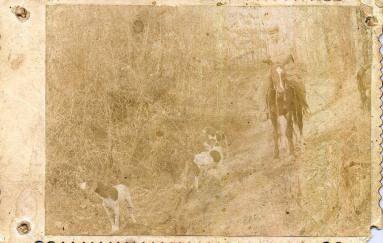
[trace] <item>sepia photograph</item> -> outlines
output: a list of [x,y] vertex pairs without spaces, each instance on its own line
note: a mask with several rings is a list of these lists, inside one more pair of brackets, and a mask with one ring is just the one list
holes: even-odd
[[371,218],[371,81],[372,49],[372,8],[366,5],[354,6],[277,6],[259,7],[92,5],[51,5],[46,8],[46,85],[45,110],[46,138],[45,229],[48,235],[123,235],[270,236],[364,236],[369,234]]

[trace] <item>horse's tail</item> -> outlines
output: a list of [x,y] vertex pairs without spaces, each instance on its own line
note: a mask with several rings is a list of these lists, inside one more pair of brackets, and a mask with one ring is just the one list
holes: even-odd
[[300,119],[299,120],[300,115],[303,116],[302,109],[299,104],[300,103],[296,103],[294,108],[292,118],[293,118],[293,122],[294,124],[298,124]]
[[266,104],[264,112],[265,111],[266,113],[266,120],[270,119],[271,115],[270,116],[271,111],[270,102],[270,89],[267,89],[265,99],[266,97],[265,102]]
[[302,134],[303,130],[303,116],[309,113],[309,107],[305,98],[305,94],[304,93],[302,94],[295,92],[294,96],[295,102],[294,100],[295,105],[293,113],[293,121],[298,127],[301,134]]
[[295,102],[297,105],[297,111],[303,115],[301,116],[307,115],[309,112],[309,107],[306,98],[306,91],[303,83],[301,84],[296,86],[295,93]]

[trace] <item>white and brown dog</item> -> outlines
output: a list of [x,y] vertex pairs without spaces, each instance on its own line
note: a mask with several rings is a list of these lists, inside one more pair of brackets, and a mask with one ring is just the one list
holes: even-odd
[[197,165],[201,172],[195,176],[194,188],[198,190],[199,185],[199,178],[202,172],[203,174],[210,169],[215,167],[224,160],[224,156],[223,149],[224,145],[227,145],[226,139],[224,134],[222,131],[218,131],[212,128],[206,128],[202,130],[202,131],[206,137],[206,141],[203,143],[205,151],[199,153],[194,156],[193,162]]
[[111,231],[115,232],[119,230],[120,222],[120,207],[123,202],[127,202],[130,217],[133,223],[137,223],[133,211],[133,205],[130,193],[128,188],[125,184],[108,185],[98,182],[93,183],[83,182],[79,183],[79,187],[83,190],[88,192],[93,193],[102,200],[102,204],[107,214],[112,227]]

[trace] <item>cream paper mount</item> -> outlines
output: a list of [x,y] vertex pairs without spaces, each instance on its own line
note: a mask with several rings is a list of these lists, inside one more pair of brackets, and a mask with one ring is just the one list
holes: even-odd
[[0,241],[13,243],[24,242],[257,242],[305,242],[367,242],[371,227],[381,227],[382,213],[379,204],[380,173],[381,95],[379,37],[382,30],[382,1],[220,1],[200,0],[165,1],[112,0],[14,1],[1,1],[0,28],[0,57],[3,64],[0,68]]

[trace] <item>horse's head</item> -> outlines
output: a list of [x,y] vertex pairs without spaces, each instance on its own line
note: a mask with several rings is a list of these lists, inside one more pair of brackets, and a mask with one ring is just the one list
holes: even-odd
[[276,63],[275,65],[271,65],[271,84],[273,89],[279,94],[284,93],[286,89],[285,70],[285,68],[281,65],[277,65]]

